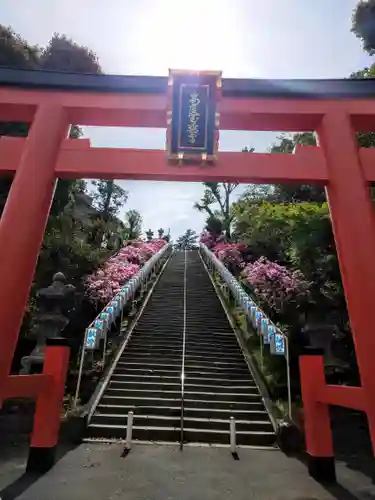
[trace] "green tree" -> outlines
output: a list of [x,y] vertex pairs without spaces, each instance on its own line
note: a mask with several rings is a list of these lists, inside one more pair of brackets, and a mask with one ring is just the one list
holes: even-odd
[[142,219],[141,214],[136,210],[132,209],[125,212],[125,222],[128,240],[133,240],[137,239],[141,236],[142,230]]
[[[85,182],[80,180],[75,181],[59,180],[57,184],[35,275],[30,298],[31,305],[36,289],[50,284],[51,277],[56,270],[60,270],[78,286],[78,295],[81,289],[80,284],[81,277],[90,272],[108,256],[108,251],[86,243],[92,229],[91,221],[84,223],[76,217],[76,201],[78,192],[85,189]],[[48,46],[44,49],[30,44],[11,29],[0,25],[0,65],[18,69],[50,69],[62,71],[101,73],[100,66],[95,55],[85,47],[81,47],[62,35],[54,35]],[[30,124],[15,122],[0,122],[0,135],[23,137],[27,136]],[[11,177],[0,177],[0,213],[3,210],[12,181]],[[81,128],[72,125],[69,136],[77,140],[81,134]],[[30,314],[26,314],[22,332],[27,330]],[[29,307],[27,312],[32,314],[34,307]],[[72,327],[77,328],[77,323],[72,322]]]
[[39,67],[39,60],[40,52],[39,47],[30,45],[18,34],[14,32],[11,28],[0,25],[0,65],[20,69],[35,69]]
[[[32,46],[10,28],[0,25],[0,65],[21,69],[52,69],[62,71],[93,73],[102,73],[99,64],[95,55],[86,48],[78,45],[63,35],[55,34],[46,48],[42,49],[37,46]],[[51,208],[51,213],[59,213],[69,200],[71,190],[75,189],[76,181],[59,180],[57,184],[53,204]],[[29,128],[29,123],[11,122],[0,122],[0,135],[23,137],[27,136]],[[0,211],[2,211],[12,182],[12,177],[1,177],[0,182]],[[70,133],[70,138],[78,138],[82,135],[80,128],[72,125]]]
[[218,239],[221,235],[223,231],[223,224],[220,218],[213,216],[209,216],[206,220],[205,230],[209,232],[213,238],[214,240]]
[[177,249],[189,249],[194,248],[197,244],[198,235],[197,235],[195,231],[191,229],[187,229],[185,233],[178,238],[175,245]]
[[312,311],[315,316],[321,314],[326,321],[329,315],[334,316],[336,323],[346,324],[347,316],[343,291],[328,207],[326,203],[299,202],[282,204],[263,201],[257,204],[251,203],[245,198],[241,198],[234,206],[234,234],[237,240],[247,244],[251,253],[251,258],[255,260],[262,256],[291,268],[300,270],[312,284],[312,293],[314,306]]
[[201,212],[205,212],[211,220],[216,219],[220,219],[227,240],[231,240],[231,225],[233,217],[231,211],[231,206],[232,200],[231,196],[238,186],[238,183],[233,183],[205,182],[204,185],[205,186],[204,193],[200,201],[194,204],[194,208]]
[[355,36],[362,40],[364,50],[373,55],[375,52],[375,0],[360,0],[353,12],[352,19],[352,27],[351,31],[355,34]]
[[41,69],[71,72],[86,74],[91,73],[100,74],[102,71],[97,57],[90,49],[79,45],[72,40],[61,34],[54,33],[53,37],[45,48],[41,50],[38,60],[38,65]]
[[98,245],[102,245],[105,241],[107,246],[109,241],[111,247],[118,245],[113,245],[113,240],[118,241],[117,231],[124,229],[124,225],[117,217],[120,209],[126,202],[128,198],[128,193],[112,180],[99,180],[91,182],[96,189],[92,193],[93,200],[95,208],[98,210],[98,215],[96,221],[96,228],[93,239]]
[[[223,231],[227,240],[230,241],[231,237],[231,225],[233,218],[231,211],[232,197],[233,192],[238,188],[238,183],[203,182],[205,188],[203,195],[200,201],[195,203],[194,206],[198,211],[206,213],[208,217],[206,220],[206,229],[211,232],[210,227],[215,235],[221,226],[220,233]],[[242,152],[246,152],[253,153],[256,149],[246,146],[242,150]]]
[[257,204],[266,200],[270,201],[274,200],[275,186],[266,184],[249,184],[240,199],[245,200],[250,204]]
[[104,220],[108,220],[109,218],[114,217],[118,214],[120,208],[127,202],[128,194],[124,189],[112,180],[99,180],[92,182],[96,189],[93,193],[94,204],[101,213]]
[[[271,197],[274,201],[285,202],[299,202],[310,201],[322,203],[326,200],[325,192],[324,188],[315,186],[307,185],[281,184],[276,184]],[[303,133],[298,133],[291,136],[285,135],[279,137],[279,142],[273,145],[270,150],[271,153],[277,153],[292,154],[297,144],[298,145],[309,145],[316,146],[316,139],[313,132],[307,132]]]
[[[355,135],[357,135],[358,146],[366,148],[375,147],[375,132],[359,132]],[[365,69],[352,73],[349,77],[353,79],[371,78],[375,78],[375,63],[372,66],[364,68]]]

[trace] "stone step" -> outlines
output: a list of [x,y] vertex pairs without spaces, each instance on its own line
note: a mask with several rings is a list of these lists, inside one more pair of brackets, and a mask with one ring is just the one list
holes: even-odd
[[202,353],[194,352],[186,352],[185,356],[185,360],[188,361],[195,360],[199,361],[200,360],[206,362],[226,362],[231,363],[244,362],[244,358],[240,352],[236,354],[228,353],[222,353],[218,355],[214,353],[208,353],[200,352]]
[[207,372],[218,374],[221,376],[226,376],[230,374],[237,375],[249,375],[249,372],[246,363],[232,365],[226,364],[217,364],[209,363],[206,365],[198,364],[200,363],[194,364],[190,362],[185,365],[185,373],[190,374],[194,373]]
[[[151,415],[139,413],[135,409],[134,414],[133,425],[139,427],[169,427],[180,428],[181,416],[180,414],[174,416],[168,415]],[[127,413],[120,414],[106,413],[95,413],[90,423],[90,426],[98,424],[105,425],[111,427],[115,425],[121,427],[127,425]]]
[[[145,335],[140,335],[136,333],[133,333],[129,347],[135,345],[144,347],[146,345],[152,347],[161,347],[168,346],[172,344],[179,345],[183,343],[183,336],[177,336]],[[239,350],[238,342],[234,339],[230,341],[219,341],[215,340],[210,342],[206,341],[192,341],[187,335],[186,342],[186,346],[195,349],[203,349],[208,350],[212,348],[217,349],[222,349]]]
[[[176,330],[183,329],[183,315],[173,310],[173,318],[165,320],[161,323],[156,321],[155,318],[155,313],[152,313],[154,320],[149,319],[151,318],[143,317],[139,324],[139,329],[143,326],[148,328],[152,327],[162,329],[167,331],[167,330],[172,328]],[[168,313],[171,314],[171,310],[168,310]],[[162,311],[158,310],[158,314]],[[166,312],[167,314],[167,309]]]
[[[181,391],[170,388],[151,389],[147,388],[143,389],[125,387],[121,384],[115,382],[112,384],[111,382],[106,394],[116,396],[143,397],[151,397],[177,399],[181,398]],[[257,402],[262,400],[258,393],[238,393],[220,392],[210,391],[212,392],[192,390],[189,388],[185,390],[185,399],[194,399],[202,401],[227,401],[228,403],[237,402]]]
[[216,408],[211,405],[205,408],[199,407],[194,407],[190,401],[184,401],[184,416],[188,418],[206,418],[226,420],[232,416],[237,420],[256,421],[264,421],[271,425],[268,414],[264,409],[239,409],[235,406],[229,409],[227,408]]
[[140,368],[144,367],[146,369],[162,369],[169,370],[167,369],[176,370],[181,370],[182,363],[180,358],[176,361],[168,359],[169,360],[161,360],[155,361],[155,359],[146,358],[139,361],[135,359],[126,359],[122,356],[117,364],[115,368]]
[[[181,373],[177,372],[172,375],[170,374],[162,375],[146,373],[131,374],[127,373],[118,373],[115,371],[112,377],[112,381],[133,381],[157,383],[161,382],[166,384],[170,382],[173,383],[181,383]],[[224,386],[241,385],[247,385],[257,390],[256,386],[250,378],[244,379],[242,378],[235,380],[224,378],[217,378],[206,376],[202,374],[196,377],[185,374],[185,383],[191,384],[216,385]]]
[[211,345],[207,344],[192,343],[187,340],[186,343],[186,352],[195,353],[200,353],[203,355],[207,354],[208,355],[219,353],[234,355],[242,356],[242,353],[238,345],[233,344],[229,345],[224,345],[212,343]]
[[[106,393],[99,404],[106,405],[129,406],[160,406],[166,408],[181,406],[181,394],[177,395],[174,398],[170,397],[156,397],[143,394],[137,395],[126,393],[122,395],[118,391]],[[231,401],[218,399],[213,401],[199,400],[185,395],[184,405],[187,410],[192,410],[197,409],[206,411],[215,410],[244,411],[265,412],[264,407],[260,400],[254,401]]]
[[147,362],[151,360],[166,361],[176,361],[182,364],[182,355],[181,350],[179,353],[175,352],[167,353],[168,352],[162,353],[158,353],[160,354],[154,353],[154,354],[148,351],[125,351],[120,359],[125,360],[136,360],[136,359]]
[[[192,443],[230,444],[230,437],[229,430],[214,430],[190,428],[184,427],[184,441]],[[243,445],[250,446],[273,446],[275,442],[275,436],[274,432],[256,431],[238,431],[236,434],[236,442],[239,446]]]
[[[180,428],[152,427],[146,428],[133,425],[132,436],[134,440],[147,441],[179,442],[180,438]],[[124,440],[126,436],[126,425],[120,426],[115,425],[110,426],[99,424],[92,425],[90,424],[87,430],[87,437],[106,439],[115,439]]]
[[209,350],[205,350],[204,348],[200,349],[192,349],[190,346],[186,345],[185,353],[185,357],[198,357],[203,358],[208,360],[215,359],[213,360],[220,359],[224,359],[243,360],[243,355],[239,349],[217,349],[213,348]]
[[[180,358],[182,363],[182,344],[181,347],[171,346],[168,348],[148,348],[145,346],[130,346],[122,356],[127,358],[136,356],[141,357],[176,358],[176,359]],[[185,360],[190,361],[191,359],[202,360],[207,362],[214,361],[243,362],[245,361],[241,352],[217,351],[204,352],[203,350],[191,351],[189,347],[187,347],[185,353]]]
[[98,405],[97,410],[95,413],[96,415],[107,414],[112,414],[116,415],[119,414],[123,415],[127,415],[129,411],[135,412],[141,415],[161,415],[175,417],[181,417],[181,401],[174,401],[175,406],[157,405],[150,405],[148,400],[143,402],[146,404],[104,404]]
[[[190,361],[185,364],[185,373],[187,374],[198,373],[204,371],[214,373],[222,374],[247,375],[250,373],[249,372],[245,363],[237,363],[233,364],[219,362],[213,363],[196,363]],[[148,358],[143,358],[139,360],[130,358],[126,360],[123,356],[117,364],[116,369],[129,368],[134,368],[150,370],[155,369],[171,370],[180,371],[182,366],[181,359],[175,359],[177,360],[170,359],[166,360],[162,359],[157,360]]]
[[233,359],[213,357],[210,360],[205,357],[199,356],[187,355],[185,358],[185,364],[187,371],[190,366],[194,366],[198,365],[204,367],[216,368],[216,367],[220,368],[247,369],[247,366],[243,358],[237,359]]
[[[147,414],[139,413],[135,407],[134,414],[133,425],[141,427],[172,427],[179,428],[181,424],[181,414],[173,415]],[[193,418],[184,416],[184,428],[189,428],[211,430],[229,431],[229,427],[230,421],[229,416],[227,419]],[[111,413],[100,412],[96,412],[89,425],[102,424],[100,425],[113,426],[113,425],[122,426],[127,425],[127,412],[119,414]],[[270,422],[264,421],[252,421],[236,420],[236,432],[247,431],[263,431],[268,432],[273,430]]]
[[[161,379],[152,381],[146,380],[139,381],[131,379],[126,379],[119,377],[111,378],[110,388],[120,388],[125,390],[130,389],[136,389],[152,391],[164,390],[171,391],[176,391],[181,389],[181,379],[174,379],[174,381],[167,381],[163,382]],[[186,392],[192,391],[196,392],[219,393],[229,393],[233,395],[240,394],[247,394],[251,395],[258,394],[258,388],[254,385],[242,385],[244,384],[225,385],[221,384],[211,385],[201,382],[200,384],[192,383],[189,379],[184,382],[184,388]]]
[[127,395],[123,396],[119,395],[113,395],[113,393],[106,392],[100,402],[100,405],[115,405],[120,407],[135,406],[139,407],[142,406],[156,406],[165,408],[167,412],[169,408],[174,407],[181,407],[181,394],[178,398],[158,397],[141,396]]
[[[180,439],[180,427],[142,427],[135,425],[133,427],[133,439],[141,441],[150,441],[173,442],[178,443]],[[184,428],[184,439],[185,443],[201,443],[230,444],[230,438],[229,431],[223,430],[212,430],[204,429]],[[238,445],[257,446],[273,446],[275,442],[275,436],[273,432],[253,431],[241,431],[236,433],[236,440]],[[124,440],[126,436],[126,426],[118,426],[114,425],[110,426],[97,424],[88,426],[88,436],[95,438]]]
[[[236,381],[240,380],[253,381],[253,379],[250,373],[246,371],[243,373],[212,371],[199,370],[197,371],[189,371],[185,370],[185,377],[191,379],[195,379],[199,380],[203,378],[211,380]],[[181,370],[175,369],[149,369],[146,365],[145,367],[127,368],[124,366],[117,366],[114,371],[114,375],[118,375],[122,374],[125,375],[144,376],[167,377],[181,377]]]
[[169,355],[180,356],[182,359],[182,341],[180,346],[176,345],[171,345],[167,347],[159,347],[134,345],[132,344],[128,347],[124,355],[135,354],[147,356],[152,356],[154,355],[163,356],[164,354]]
[[112,376],[111,381],[118,381],[122,382],[126,381],[137,382],[160,383],[167,384],[171,383],[174,384],[181,384],[181,373],[177,372],[173,375],[166,375],[162,376],[158,375],[144,373],[136,375],[135,374],[119,373],[115,371]]
[[[139,400],[133,404],[131,401],[119,399],[115,401],[119,404],[115,404],[110,397],[105,404],[98,405],[96,414],[126,414],[130,411],[145,415],[161,415],[179,417],[181,414],[181,400],[170,400],[170,402],[163,400],[157,405],[154,399],[150,405],[148,400]],[[209,407],[211,408],[194,407],[190,401],[184,405],[184,416],[191,419],[200,418],[205,418],[227,420],[232,416],[237,420],[254,421],[264,421],[271,426],[267,412],[263,409],[237,409],[237,407],[227,409]]]
[[[197,252],[188,252],[186,256],[188,266],[186,270],[186,330],[184,396],[184,437],[187,442],[229,444],[229,422],[232,415],[236,420],[237,444],[272,446],[275,440],[273,429],[261,397],[246,363],[234,333]],[[87,435],[104,439],[125,439],[127,415],[131,409],[134,413],[133,439],[137,440],[178,442],[180,438],[181,412],[181,380],[184,314],[184,296],[185,252],[177,252],[171,258],[134,330],[130,341],[115,369],[88,428]]]

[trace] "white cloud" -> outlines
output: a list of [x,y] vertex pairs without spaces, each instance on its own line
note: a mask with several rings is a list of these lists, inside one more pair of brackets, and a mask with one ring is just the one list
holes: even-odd
[[128,203],[123,209],[124,212],[130,207],[139,210],[143,218],[143,226],[145,230],[151,229],[155,231],[162,226],[166,231],[170,229],[172,237],[176,238],[189,228],[193,229],[197,232],[200,233],[204,224],[205,217],[192,207],[194,202],[199,200],[203,191],[202,184],[194,183],[160,182],[132,181],[119,181],[120,185],[129,191],[130,195]]

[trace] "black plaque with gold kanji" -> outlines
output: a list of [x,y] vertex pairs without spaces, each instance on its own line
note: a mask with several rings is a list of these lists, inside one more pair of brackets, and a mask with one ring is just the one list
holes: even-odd
[[220,73],[185,73],[179,72],[175,73],[171,71],[170,82],[168,134],[168,142],[167,147],[169,157],[173,159],[178,158],[196,159],[200,161],[204,159],[213,160],[217,155],[218,121],[218,114],[216,108],[217,102],[218,84],[220,77]]

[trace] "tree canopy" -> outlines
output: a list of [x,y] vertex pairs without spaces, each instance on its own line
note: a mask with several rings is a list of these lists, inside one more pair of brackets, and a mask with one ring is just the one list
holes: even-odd
[[198,236],[195,231],[191,229],[187,229],[186,232],[177,239],[175,246],[178,249],[186,249],[186,250],[194,248],[197,244]]
[[208,216],[207,220],[207,224],[213,227],[214,224],[217,229],[220,225],[227,239],[230,240],[231,236],[231,224],[233,218],[231,212],[231,204],[232,200],[231,196],[238,186],[238,183],[212,182],[204,182],[204,193],[200,201],[194,204],[194,208],[201,212],[205,212]]
[[355,35],[357,37],[362,40],[363,47],[365,51],[372,55],[375,53],[375,0],[360,0],[353,12],[352,19],[352,31]]
[[[127,201],[128,193],[113,181],[100,180],[90,184],[90,191],[85,180],[58,180],[39,258],[30,298],[29,312],[24,321],[23,332],[26,333],[34,310],[34,298],[36,290],[50,284],[52,276],[56,271],[61,271],[77,286],[78,296],[82,290],[81,283],[84,276],[92,272],[126,241],[130,235],[138,237],[140,233],[141,216],[134,214],[124,222],[118,219],[120,207]],[[55,33],[46,47],[32,46],[10,28],[0,25],[0,65],[21,69],[42,69],[86,73],[103,73],[95,53],[87,48],[79,45],[64,35]],[[24,137],[28,134],[29,124],[16,122],[0,122],[0,135]],[[13,178],[1,176],[0,181],[0,213],[3,210]],[[79,139],[82,133],[78,126],[72,126],[70,132],[71,139]],[[73,320],[72,327],[76,325]]]

